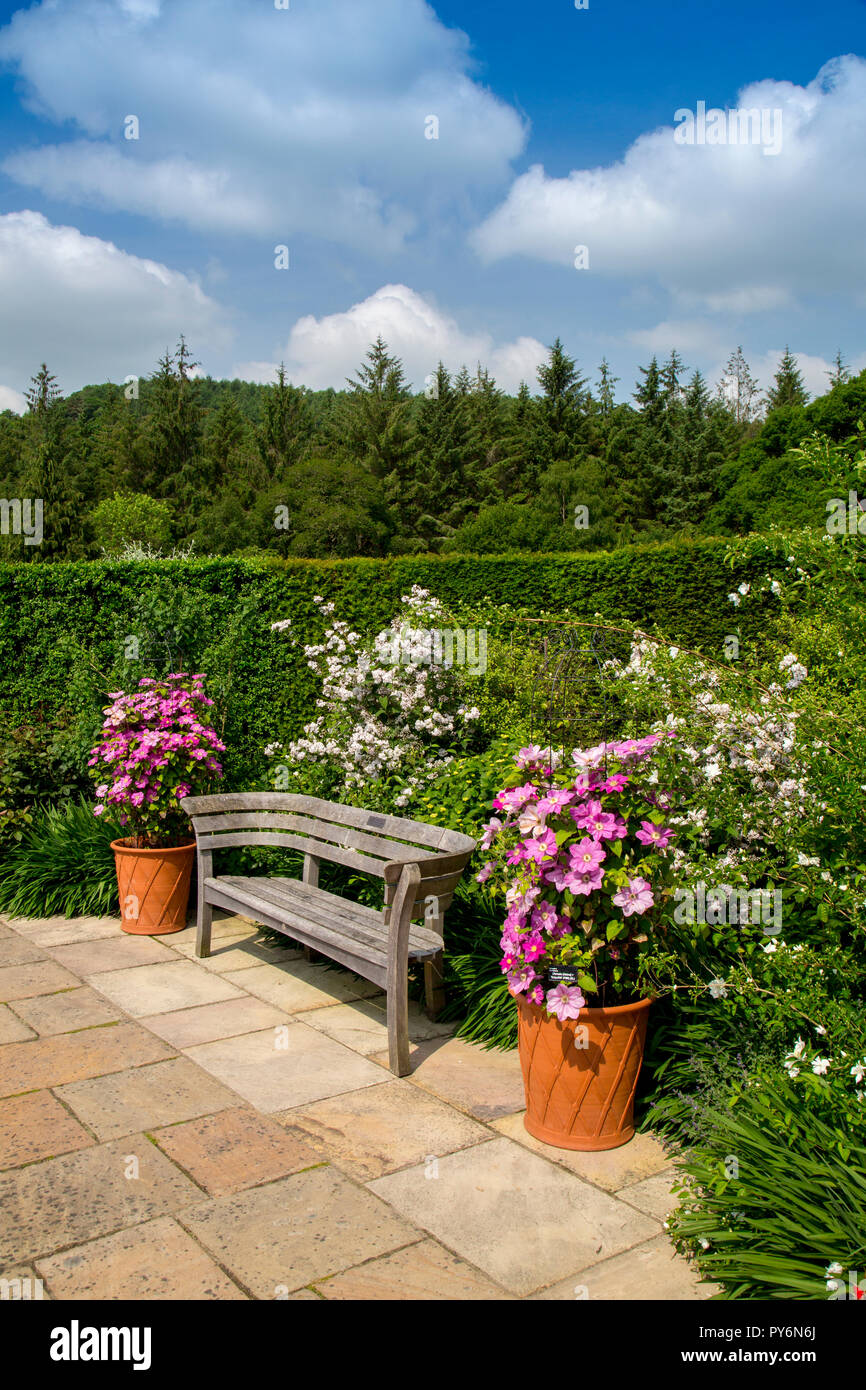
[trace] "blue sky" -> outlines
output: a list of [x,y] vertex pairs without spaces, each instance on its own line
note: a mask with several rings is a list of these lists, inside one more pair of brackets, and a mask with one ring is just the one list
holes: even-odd
[[[676,4],[661,0],[591,0],[585,11],[564,0],[532,6],[471,0],[291,0],[287,12],[268,0],[47,0],[39,6],[0,5],[0,404],[17,408],[29,376],[45,358],[65,388],[151,371],[157,355],[183,331],[207,372],[267,380],[282,358],[297,382],[340,385],[378,331],[403,358],[418,388],[441,355],[452,369],[481,358],[512,391],[558,333],[590,376],[604,353],[629,395],[640,363],[673,347],[714,382],[738,342],[766,385],[786,344],[796,353],[813,392],[838,347],[855,367],[866,366],[866,4],[861,0]],[[768,154],[758,138],[688,146],[674,141],[675,113],[701,102],[710,108],[780,111],[781,148]],[[289,246],[289,269],[275,269],[276,246]],[[139,139],[123,138],[128,115],[139,117]],[[587,267],[574,265],[577,245],[587,246]],[[438,118],[438,139],[424,138],[432,115]]]

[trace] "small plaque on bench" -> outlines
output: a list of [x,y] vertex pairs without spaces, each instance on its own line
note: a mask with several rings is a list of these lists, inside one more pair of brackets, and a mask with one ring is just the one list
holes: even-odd
[[384,817],[372,815],[368,817],[367,825],[376,828],[384,828],[386,824],[386,818]]

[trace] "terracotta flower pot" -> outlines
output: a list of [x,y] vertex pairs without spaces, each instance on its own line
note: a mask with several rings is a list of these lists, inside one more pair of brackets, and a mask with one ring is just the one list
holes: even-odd
[[196,847],[195,842],[177,847],[150,849],[136,849],[126,840],[121,839],[110,843],[115,855],[122,929],[129,934],[161,935],[180,931],[185,927],[190,889],[190,882]]
[[646,999],[619,1007],[582,1009],[578,1019],[561,1022],[521,996],[517,996],[519,1049],[526,1096],[525,1126],[530,1134],[548,1144],[565,1149],[593,1151],[611,1149],[627,1143],[634,1134],[633,1103],[644,1050],[650,1000]]

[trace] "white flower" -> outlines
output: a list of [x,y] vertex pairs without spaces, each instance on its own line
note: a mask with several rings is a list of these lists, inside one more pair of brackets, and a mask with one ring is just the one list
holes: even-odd
[[712,998],[717,999],[722,998],[727,996],[728,990],[727,984],[722,980],[717,978],[709,982],[709,991]]
[[287,618],[275,622],[270,625],[270,631],[283,631],[292,626],[291,619]]
[[826,1030],[823,1026],[819,1025],[815,1025],[815,1030],[818,1035],[822,1036],[826,1036]]
[[840,1263],[833,1261],[827,1268],[825,1272],[825,1276],[836,1276],[844,1274],[844,1268]]
[[819,1058],[812,1060],[812,1069],[814,1074],[819,1075],[826,1075],[831,1064],[831,1060],[827,1058]]
[[736,606],[740,606],[741,600],[739,594],[735,593],[729,593],[728,597],[731,602]]
[[801,1037],[798,1037],[793,1050],[786,1056],[800,1059],[803,1057],[806,1049],[806,1045],[804,1041]]
[[850,1069],[850,1073],[854,1078],[858,1086],[863,1080],[866,1075],[866,1058],[854,1064]]
[[680,649],[675,646],[669,647],[669,655],[671,659],[675,659],[678,657]]
[[762,947],[765,954],[772,954],[776,952],[778,948],[778,944],[774,939]]

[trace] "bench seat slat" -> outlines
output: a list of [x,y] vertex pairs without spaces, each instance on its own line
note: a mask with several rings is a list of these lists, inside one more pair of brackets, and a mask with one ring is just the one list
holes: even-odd
[[[265,877],[221,877],[204,880],[208,898],[214,890],[232,896],[253,909],[258,905],[285,919],[287,928],[291,922],[301,927],[307,923],[314,937],[320,932],[323,940],[332,935],[355,943],[361,956],[369,950],[371,959],[385,963],[387,958],[388,931],[380,913],[319,889],[312,889],[296,880]],[[426,927],[411,925],[409,941],[409,957],[420,958],[436,954],[443,947],[442,938]]]
[[384,990],[387,985],[387,965],[383,964],[379,955],[374,960],[368,948],[358,946],[348,937],[295,923],[287,925],[281,909],[252,898],[241,902],[233,890],[224,891],[217,880],[216,887],[207,889],[207,904],[236,912],[239,904],[262,925],[322,952],[363,978],[371,981]]
[[231,882],[242,891],[252,892],[263,901],[271,903],[277,909],[303,913],[312,925],[324,924],[346,933],[366,945],[379,950],[383,941],[384,927],[381,913],[301,883],[297,880],[256,877],[248,879],[216,880],[221,883]]

